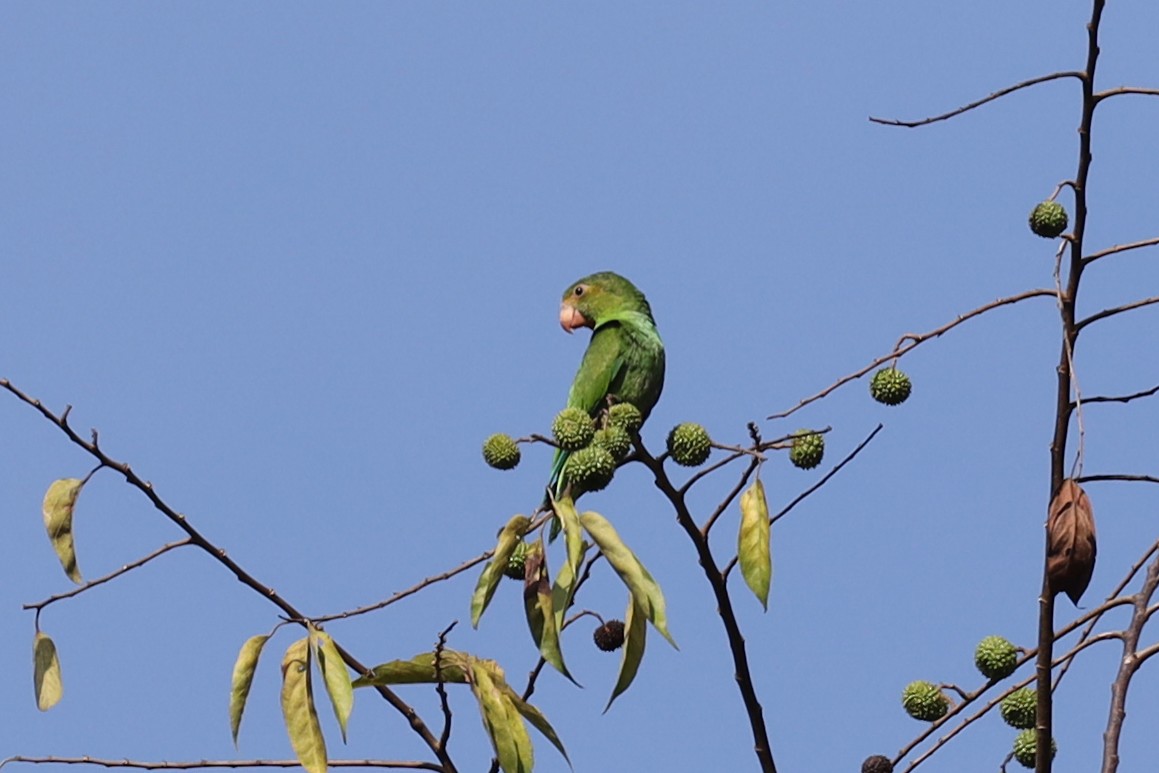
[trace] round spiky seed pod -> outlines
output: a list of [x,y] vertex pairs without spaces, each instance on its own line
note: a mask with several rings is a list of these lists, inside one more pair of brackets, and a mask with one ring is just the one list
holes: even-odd
[[792,441],[789,457],[792,464],[801,469],[811,469],[819,465],[822,460],[824,451],[824,435],[815,433],[811,430],[807,429],[800,429]]
[[521,458],[521,453],[517,444],[511,436],[503,433],[496,433],[487,438],[483,446],[483,456],[485,461],[489,466],[501,470],[510,470],[517,466]]
[[867,758],[863,763],[861,769],[861,773],[893,773],[894,768],[890,759],[883,755],[874,755]]
[[522,580],[525,578],[525,563],[527,555],[530,551],[530,547],[526,542],[520,541],[515,547],[504,569],[504,574],[511,579]]
[[949,700],[937,686],[927,681],[918,680],[911,683],[904,689],[902,697],[902,706],[911,717],[923,721],[934,721],[939,719],[947,713],[949,706]]
[[909,397],[912,390],[912,385],[908,376],[902,371],[892,367],[878,370],[874,375],[870,384],[870,392],[874,400],[890,406],[901,404]]
[[1036,708],[1037,698],[1035,689],[1031,687],[1026,687],[1018,690],[1004,698],[1000,707],[1000,712],[1003,719],[1008,725],[1018,729],[1034,728],[1036,721]]
[[563,476],[566,482],[577,488],[587,492],[600,491],[611,482],[615,471],[616,461],[608,450],[600,446],[592,445],[572,453],[564,467]]
[[625,458],[631,449],[631,439],[627,431],[618,426],[611,425],[594,433],[592,444],[602,447],[609,451],[617,462]]
[[610,652],[616,650],[624,644],[625,632],[624,622],[617,620],[610,620],[595,629],[593,636],[596,645],[601,651]]
[[565,450],[572,451],[585,447],[591,442],[595,429],[592,419],[586,412],[579,408],[570,407],[562,410],[555,418],[552,425],[552,433],[559,446]]
[[1016,647],[1005,638],[998,636],[987,636],[980,641],[975,652],[975,665],[982,674],[989,679],[996,680],[1004,679],[1014,672],[1018,656]]
[[1062,234],[1068,225],[1068,217],[1065,209],[1061,203],[1049,200],[1040,203],[1033,209],[1029,217],[1029,224],[1033,233],[1042,237],[1052,239]]
[[639,409],[631,403],[616,403],[608,409],[608,424],[620,427],[630,434],[638,432],[643,422],[643,417]]
[[682,466],[693,467],[703,464],[709,457],[711,450],[711,440],[704,427],[695,423],[687,422],[676,426],[671,431],[667,439],[667,449],[673,460]]
[[[1013,744],[1013,754],[1015,759],[1026,768],[1035,768],[1036,742],[1036,730],[1032,728],[1020,731]],[[1051,760],[1057,754],[1057,744],[1054,738],[1051,738]]]

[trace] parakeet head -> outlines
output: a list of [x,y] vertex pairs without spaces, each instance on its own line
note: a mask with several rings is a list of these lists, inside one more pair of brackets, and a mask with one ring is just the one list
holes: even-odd
[[652,320],[650,307],[644,295],[627,279],[613,272],[594,273],[577,281],[564,292],[560,310],[560,324],[568,334],[581,327],[594,328],[615,317],[629,312],[642,313]]

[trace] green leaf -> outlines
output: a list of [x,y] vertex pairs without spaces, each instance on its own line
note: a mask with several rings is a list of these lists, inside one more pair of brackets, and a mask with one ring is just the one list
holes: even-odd
[[233,668],[229,709],[232,737],[236,748],[243,713],[252,684],[257,664],[263,648],[269,637],[268,635],[258,635],[247,639],[239,652]]
[[571,767],[572,765],[563,744],[547,719],[536,707],[522,699],[505,681],[497,685],[512,703],[518,712],[554,745]]
[[664,597],[658,584],[635,555],[621,540],[611,523],[597,513],[588,511],[580,516],[581,523],[597,546],[628,588],[636,602],[645,613],[647,618],[673,647],[677,646],[667,629]]
[[505,681],[502,669],[492,661],[475,658],[469,658],[468,673],[472,690],[479,704],[484,726],[492,743],[497,758],[504,773],[530,773],[533,767],[533,751],[528,733],[520,714],[509,697],[500,687]]
[[572,576],[578,576],[584,551],[582,530],[578,514],[570,497],[565,497],[558,501],[553,501],[553,507],[562,524],[567,551],[567,566]]
[[63,693],[63,685],[59,660],[55,644],[49,636],[38,631],[34,638],[34,684],[37,706],[40,711],[47,711],[59,702]]
[[647,628],[645,612],[632,596],[625,617],[625,642],[622,648],[620,668],[616,683],[604,711],[606,713],[616,698],[628,689],[635,677],[645,652]]
[[[436,683],[440,681],[435,669],[435,652],[424,652],[409,660],[395,660],[374,667],[370,673],[353,681],[354,688],[401,684]],[[467,683],[465,667],[468,656],[450,649],[444,649],[439,660],[442,683]]]
[[295,642],[287,649],[282,662],[283,681],[281,695],[283,716],[292,746],[299,761],[308,773],[327,773],[327,753],[314,703],[310,673],[311,654],[309,636]]
[[747,584],[767,612],[768,598],[772,574],[771,535],[767,502],[763,484],[758,478],[742,495],[740,502],[741,518],[738,539],[738,558],[742,574]]
[[[572,564],[566,561],[557,574],[552,587],[552,604],[556,620],[556,628],[562,631],[566,613],[572,602],[578,577],[576,572],[572,572]],[[587,551],[590,547],[589,543],[583,542],[581,546],[580,560],[576,563],[581,566]]]
[[526,516],[517,515],[512,517],[500,532],[497,544],[492,557],[485,567],[478,581],[471,603],[472,626],[477,628],[480,619],[490,602],[499,583],[516,544],[520,541],[530,525],[530,521]]
[[84,482],[75,478],[67,478],[54,481],[47,490],[43,502],[42,508],[44,523],[53,547],[68,577],[75,583],[79,585],[84,583],[77,565],[72,527],[74,507]]
[[354,699],[351,679],[347,668],[332,638],[326,632],[311,628],[311,634],[315,645],[321,672],[344,742],[346,741],[346,732],[348,720],[352,712]]
[[543,658],[571,681],[578,684],[568,671],[564,663],[559,638],[559,628],[553,606],[552,590],[549,581],[542,536],[536,543],[531,544],[525,560],[524,602],[526,617],[533,638]]

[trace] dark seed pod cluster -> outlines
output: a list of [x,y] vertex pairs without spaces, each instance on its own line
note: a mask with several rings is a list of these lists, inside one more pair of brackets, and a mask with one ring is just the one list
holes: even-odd
[[610,652],[618,649],[624,644],[625,632],[624,622],[617,620],[610,620],[595,629],[593,636],[596,645],[601,651]]

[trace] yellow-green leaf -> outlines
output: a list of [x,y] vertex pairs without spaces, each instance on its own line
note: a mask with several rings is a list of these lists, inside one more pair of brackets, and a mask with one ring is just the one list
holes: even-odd
[[257,664],[264,646],[268,639],[268,635],[258,635],[247,639],[240,650],[233,668],[229,709],[232,737],[236,748],[243,713],[252,684]]
[[676,648],[676,644],[667,629],[665,601],[660,587],[637,557],[622,541],[610,522],[597,513],[588,511],[580,516],[581,523],[628,589],[648,619],[665,638]]
[[471,603],[472,625],[477,628],[480,619],[491,600],[516,545],[520,541],[530,525],[530,521],[525,515],[517,515],[512,517],[500,532],[497,544],[492,557],[485,567],[478,581]]
[[570,497],[565,497],[558,501],[553,501],[554,512],[559,516],[565,536],[565,542],[567,550],[567,568],[573,576],[578,576],[584,550],[582,530],[578,514]]
[[504,773],[530,773],[533,767],[533,752],[529,736],[521,715],[499,685],[506,682],[501,668],[492,661],[470,657],[468,670],[472,690],[479,704],[484,726],[492,743],[498,761]]
[[523,700],[504,680],[499,687],[512,703],[518,712],[554,745],[571,768],[572,765],[562,742],[545,716],[533,705]]
[[646,613],[632,596],[629,603],[625,618],[625,641],[622,648],[621,661],[617,681],[604,711],[609,710],[615,699],[628,689],[635,677],[645,652],[647,627]]
[[49,636],[38,631],[34,639],[34,685],[38,710],[46,711],[53,707],[62,698],[63,688],[59,659],[54,642]]
[[354,688],[401,684],[436,683],[440,681],[447,683],[467,683],[465,668],[467,656],[451,649],[444,649],[439,658],[441,681],[435,669],[435,653],[429,652],[422,653],[409,660],[395,660],[374,667],[370,673],[355,680],[353,684]]
[[578,685],[568,671],[564,663],[559,638],[559,630],[552,602],[552,591],[549,580],[542,536],[537,542],[530,545],[525,561],[524,602],[526,617],[533,639],[544,659],[574,683]]
[[282,662],[283,681],[281,695],[283,716],[292,746],[299,761],[308,773],[327,773],[327,753],[313,699],[310,671],[311,658],[309,636],[295,642],[287,649]]
[[[578,577],[576,572],[572,572],[572,566],[571,562],[565,562],[557,574],[552,587],[552,604],[556,620],[556,628],[562,631],[566,613],[572,602]],[[590,544],[586,542],[582,542],[579,560],[576,565],[581,566]]]
[[741,518],[738,539],[738,559],[742,574],[747,584],[767,611],[768,597],[772,573],[771,536],[767,502],[763,484],[758,478],[742,495],[740,502]]
[[349,672],[332,638],[326,632],[316,629],[311,629],[325,686],[345,743],[347,724],[353,708],[353,688]]
[[73,514],[76,501],[84,482],[75,478],[67,478],[54,481],[49,487],[44,498],[42,508],[44,523],[53,547],[68,577],[78,585],[84,582],[77,565],[73,534]]

